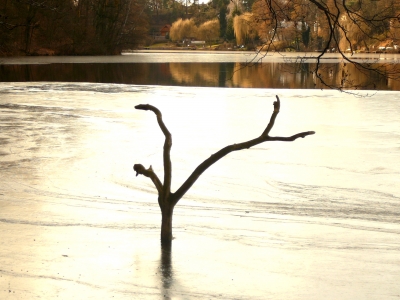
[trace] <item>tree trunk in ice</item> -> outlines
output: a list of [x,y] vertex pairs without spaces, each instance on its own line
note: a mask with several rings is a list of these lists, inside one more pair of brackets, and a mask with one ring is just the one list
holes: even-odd
[[172,225],[173,211],[174,207],[168,203],[169,204],[164,204],[163,207],[160,207],[162,212],[161,233],[161,240],[164,244],[164,242],[169,242],[173,239],[172,230]]
[[142,164],[135,164],[133,168],[136,172],[136,176],[140,174],[151,179],[154,184],[159,196],[158,201],[162,213],[161,234],[161,243],[171,243],[173,238],[172,233],[172,224],[173,210],[178,201],[183,197],[204,171],[220,159],[232,152],[247,149],[267,141],[282,141],[291,142],[299,138],[303,138],[316,132],[312,131],[303,132],[287,137],[272,137],[268,135],[273,126],[280,109],[280,101],[277,95],[277,100],[274,104],[274,110],[267,126],[260,136],[245,142],[229,145],[225,147],[213,154],[199,165],[175,193],[171,193],[172,165],[170,155],[172,144],[172,137],[162,119],[162,114],[156,107],[146,104],[142,104],[135,106],[136,109],[153,111],[156,115],[159,126],[165,137],[163,156],[164,170],[164,181],[162,182],[155,173],[151,166],[147,169]]

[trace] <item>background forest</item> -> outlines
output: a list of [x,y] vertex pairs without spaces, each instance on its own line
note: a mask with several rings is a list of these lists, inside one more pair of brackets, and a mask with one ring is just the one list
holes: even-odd
[[[349,0],[345,1],[331,0],[213,0],[207,3],[200,3],[195,0],[43,0],[4,0],[0,6],[0,55],[85,55],[118,54],[124,49],[133,49],[149,45],[166,38],[176,43],[186,39],[191,40],[202,40],[210,44],[241,45],[249,50],[260,47],[265,50],[294,51],[329,51],[352,52],[356,51],[375,52],[385,51],[398,52],[397,44],[400,33],[400,2],[393,0]],[[171,29],[164,37],[159,31],[166,25]]]

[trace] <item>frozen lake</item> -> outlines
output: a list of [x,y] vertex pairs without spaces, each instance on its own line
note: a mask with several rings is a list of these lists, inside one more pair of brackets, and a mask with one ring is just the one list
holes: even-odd
[[[377,91],[369,97],[358,97],[330,90],[266,89],[229,89],[83,83],[0,83],[0,163],[1,167],[0,202],[0,299],[357,299],[400,299],[400,93]],[[161,177],[163,136],[152,113],[135,110],[134,105],[149,103],[159,108],[172,135],[173,191],[179,186],[199,163],[224,146],[260,136],[272,113],[275,94],[281,98],[281,109],[271,135],[286,136],[312,129],[316,134],[291,143],[269,142],[245,151],[232,153],[207,170],[174,209],[174,239],[171,253],[161,251],[159,243],[160,213],[155,189],[148,178],[135,176],[132,167],[136,162],[149,166]]]
[[[268,88],[289,89],[325,89],[329,87],[342,87],[349,90],[400,90],[399,68],[400,54],[373,54],[359,53],[349,57],[361,65],[348,64],[338,53],[327,53],[321,58],[318,71],[319,76],[323,79],[323,83],[315,77],[316,57],[321,54],[316,52],[308,53],[270,53],[263,55],[257,55],[253,52],[191,51],[165,51],[161,52],[147,51],[136,51],[125,55],[109,56],[82,56],[10,57],[0,58],[0,82],[80,82],[175,86],[208,87]],[[362,65],[367,68],[378,68],[379,72],[363,69]]]

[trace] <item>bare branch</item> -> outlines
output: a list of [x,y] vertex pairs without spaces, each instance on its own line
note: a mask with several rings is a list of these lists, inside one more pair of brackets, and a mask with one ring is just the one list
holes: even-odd
[[134,171],[136,172],[136,176],[140,175],[139,174],[144,176],[150,178],[154,184],[159,194],[162,193],[162,189],[163,187],[161,182],[158,177],[154,172],[151,165],[147,170],[143,165],[139,164],[135,164],[133,167]]
[[277,95],[277,100],[274,104],[274,110],[272,114],[271,119],[266,129],[260,137],[244,142],[237,144],[233,144],[225,147],[213,154],[199,165],[182,185],[172,196],[173,206],[177,203],[191,187],[195,183],[202,173],[219,160],[231,152],[236,151],[247,149],[267,141],[285,141],[289,142],[301,137],[302,138],[316,133],[314,131],[310,131],[299,133],[295,135],[288,137],[269,137],[268,134],[272,128],[276,117],[279,112],[280,104],[279,98]]
[[165,137],[164,149],[163,153],[164,173],[164,182],[162,186],[163,199],[166,199],[170,193],[172,173],[172,165],[170,157],[170,153],[172,145],[172,137],[169,131],[165,125],[162,119],[162,115],[160,111],[155,107],[151,105],[147,104],[142,104],[135,106],[136,109],[145,110],[149,110],[153,111],[156,115],[158,123]]
[[[242,143],[229,145],[225,147],[213,154],[199,165],[175,193],[170,193],[170,186],[166,187],[165,184],[171,185],[171,177],[170,173],[166,173],[165,177],[164,186],[160,181],[150,166],[147,170],[141,164],[135,164],[133,168],[136,172],[136,176],[140,174],[150,178],[158,190],[158,202],[162,213],[161,234],[161,241],[167,243],[171,243],[172,239],[172,217],[174,207],[178,202],[198,179],[202,173],[219,160],[231,152],[247,149],[267,141],[284,141],[288,142],[314,134],[314,131],[310,131],[299,133],[289,137],[271,137],[268,135],[274,125],[278,113],[280,109],[280,99],[276,95],[277,101],[273,102],[274,109],[269,122],[265,130],[259,137]],[[156,114],[159,125],[165,135],[166,139],[164,149],[164,164],[170,164],[170,151],[172,143],[172,139],[170,134],[162,120],[161,112],[153,106],[149,105],[139,105],[134,108],[144,110],[151,110]],[[171,165],[163,167],[167,172],[171,172]]]
[[262,136],[267,135],[268,135],[274,124],[276,118],[280,110],[280,100],[278,96],[276,94],[277,102],[276,100],[273,104],[274,106],[274,110],[269,123],[267,127],[262,134]]
[[311,135],[315,134],[315,131],[306,131],[308,132],[304,132],[296,134],[290,137],[270,137],[269,136],[268,141],[285,141],[290,142],[295,140],[299,138],[303,138],[309,135]]
[[147,104],[142,104],[135,106],[136,109],[143,110],[150,110],[154,112],[156,114],[158,123],[162,131],[166,137],[171,135],[169,132],[162,119],[162,115],[160,111],[155,107],[151,105]]

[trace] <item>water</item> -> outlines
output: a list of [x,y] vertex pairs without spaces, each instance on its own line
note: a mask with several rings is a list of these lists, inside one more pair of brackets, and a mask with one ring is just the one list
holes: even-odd
[[[0,202],[0,299],[72,298],[85,299],[333,299],[398,299],[400,295],[400,140],[399,131],[400,95],[396,92],[377,92],[369,97],[358,97],[329,90],[181,88],[164,86],[80,83],[31,83],[0,83],[0,163],[1,167]],[[149,179],[142,176],[136,177],[132,169],[134,163],[150,166],[162,178],[162,152],[163,136],[152,113],[133,109],[136,104],[149,103],[159,107],[172,134],[173,190],[177,189],[198,164],[224,146],[256,137],[262,133],[270,118],[276,93],[282,100],[281,111],[270,135],[285,136],[313,129],[317,134],[289,143],[269,142],[245,151],[230,154],[206,171],[176,207],[174,217],[174,240],[171,252],[160,250],[159,239],[160,212],[154,187]]]
[[321,59],[318,72],[326,84],[321,83],[315,76],[316,58],[319,53],[273,53],[265,56],[256,54],[252,52],[207,52],[199,51],[179,52],[167,51],[162,53],[152,52],[135,52],[124,55],[103,57],[34,57],[0,58],[0,81],[11,82],[31,81],[117,83],[148,85],[212,87],[271,88],[283,88],[315,89],[343,86],[348,89],[379,90],[400,90],[400,85],[398,65],[400,54],[356,54],[350,58],[361,64],[371,63],[373,67],[379,67],[383,75],[379,75],[375,72],[361,69],[340,58],[339,54],[333,53],[328,54]]

